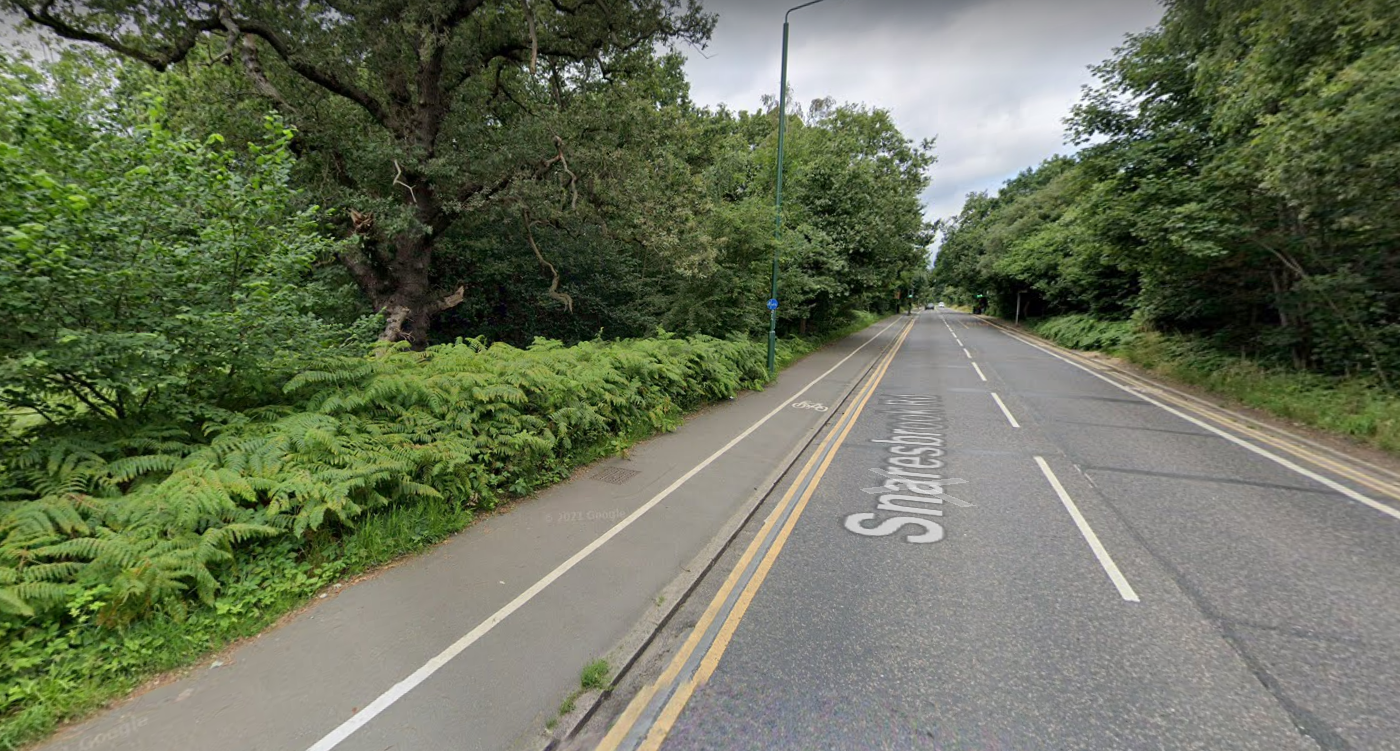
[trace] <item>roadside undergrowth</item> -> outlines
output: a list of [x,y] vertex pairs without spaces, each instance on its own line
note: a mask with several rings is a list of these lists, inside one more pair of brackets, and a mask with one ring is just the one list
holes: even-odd
[[[201,434],[147,426],[132,440],[102,444],[72,430],[30,442],[31,451],[0,465],[0,629],[0,750],[20,749],[168,672],[190,666],[242,639],[254,636],[315,598],[331,596],[345,581],[441,542],[471,524],[477,515],[566,478],[572,471],[681,425],[687,413],[766,383],[766,345],[751,341],[663,335],[653,339],[564,346],[543,340],[524,350],[469,341],[418,352],[398,351],[363,360],[342,359],[302,373],[287,384],[288,402],[205,425]],[[783,368],[827,342],[866,327],[880,317],[860,312],[847,327],[820,338],[785,339],[779,342],[779,366]]]
[[1128,321],[1101,321],[1085,315],[1069,315],[1035,321],[1028,327],[1037,334],[1068,348],[1105,352],[1173,380],[1189,384],[1296,423],[1339,434],[1395,454],[1400,454],[1400,395],[1364,377],[1343,378],[1331,377],[1266,364],[1247,358],[1222,353],[1203,340],[1143,330]]

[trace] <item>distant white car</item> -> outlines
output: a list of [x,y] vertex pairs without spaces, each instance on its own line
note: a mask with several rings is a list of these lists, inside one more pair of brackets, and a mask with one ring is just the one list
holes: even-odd
[[937,307],[940,308],[944,308],[947,306],[941,301],[937,303]]

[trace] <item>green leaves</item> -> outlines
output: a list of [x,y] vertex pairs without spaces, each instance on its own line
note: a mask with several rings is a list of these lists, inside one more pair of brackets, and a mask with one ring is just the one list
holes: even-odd
[[211,427],[207,444],[179,431],[150,426],[119,438],[106,425],[89,434],[54,431],[0,466],[22,494],[0,506],[0,608],[14,616],[54,615],[74,592],[96,585],[110,586],[112,594],[98,614],[104,622],[123,623],[191,594],[207,602],[213,598],[224,570],[241,550],[271,536],[288,535],[299,542],[314,532],[344,530],[379,508],[445,498],[468,508],[490,509],[503,494],[523,495],[607,451],[618,437],[673,428],[683,412],[765,381],[763,348],[746,341],[669,337],[616,343],[587,342],[570,348],[542,339],[526,350],[471,341],[415,352],[393,345],[368,358],[327,359],[322,370],[303,372],[287,388],[301,400],[290,408],[259,410]]
[[277,369],[288,352],[319,352],[345,339],[345,331],[318,319],[312,311],[323,304],[324,291],[306,278],[312,261],[331,255],[333,245],[313,231],[314,214],[295,209],[295,193],[288,183],[291,158],[285,129],[275,120],[251,163],[222,147],[223,138],[188,139],[160,126],[160,99],[147,97],[144,110],[107,99],[98,74],[70,67],[58,73],[94,85],[84,96],[55,99],[27,82],[42,75],[15,62],[0,60],[0,87],[11,99],[0,119],[0,318],[18,323],[0,331],[0,405],[37,410],[61,419],[76,413],[119,418],[138,412],[188,415],[197,407],[245,399],[259,372]]
[[973,196],[947,235],[937,270],[944,283],[963,289],[992,290],[1001,314],[1008,314],[1017,293],[1026,293],[1034,315],[1088,311],[1119,318],[1134,312],[1154,327],[1208,336],[1223,349],[1334,375],[1361,375],[1393,388],[1400,361],[1394,333],[1400,321],[1400,280],[1393,267],[1400,226],[1394,200],[1400,185],[1400,6],[1380,1],[1206,3],[1170,1],[1162,26],[1132,37],[1115,57],[1096,68],[1101,84],[1088,90],[1069,121],[1077,142],[1098,141],[1075,158],[1068,182],[1051,162],[1008,183],[996,197]]

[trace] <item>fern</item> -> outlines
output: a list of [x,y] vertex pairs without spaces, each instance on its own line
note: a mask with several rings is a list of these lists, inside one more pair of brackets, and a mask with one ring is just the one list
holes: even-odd
[[41,436],[0,462],[0,474],[11,486],[0,503],[0,625],[4,618],[66,618],[69,600],[100,586],[100,620],[117,625],[192,598],[209,603],[236,562],[279,535],[294,552],[311,533],[335,535],[382,507],[440,498],[487,510],[505,495],[527,493],[638,430],[671,430],[683,412],[766,378],[761,348],[747,341],[670,337],[663,340],[583,343],[572,347],[541,339],[524,349],[469,339],[419,352],[389,346],[368,357],[330,359],[289,379],[283,391],[296,401],[218,416],[193,433],[171,425],[119,426]]
[[23,598],[15,588],[11,587],[0,586],[0,614],[27,618],[35,615],[34,609],[27,600]]

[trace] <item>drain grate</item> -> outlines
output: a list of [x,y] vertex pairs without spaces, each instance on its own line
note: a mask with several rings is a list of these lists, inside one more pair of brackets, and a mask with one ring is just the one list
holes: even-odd
[[604,467],[590,476],[592,479],[616,485],[622,485],[640,473],[639,471],[618,467]]

